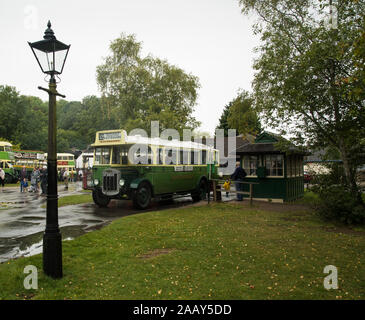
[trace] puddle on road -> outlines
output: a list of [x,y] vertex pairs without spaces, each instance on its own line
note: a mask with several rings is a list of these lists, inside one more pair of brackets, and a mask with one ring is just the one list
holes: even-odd
[[[0,212],[0,263],[5,261],[23,256],[30,256],[42,252],[43,237],[46,220],[45,210],[39,208],[46,200],[45,198],[34,194],[20,194],[18,188],[11,193],[5,195],[0,193],[0,203],[9,203],[20,208],[8,207]],[[58,211],[60,229],[63,240],[71,240],[88,232],[99,229],[116,219],[135,214],[158,210],[164,210],[172,208],[181,207],[192,203],[190,196],[174,200],[172,203],[163,203],[153,202],[150,209],[146,210],[137,210],[133,208],[132,201],[124,201],[112,200],[110,204],[107,208],[100,208],[92,203],[60,207]],[[59,192],[60,196],[71,193]]]
[[32,221],[39,220],[44,220],[46,219],[45,215],[44,217],[38,216],[25,216],[20,219],[22,220],[34,220]]
[[[0,263],[13,259],[21,257],[26,257],[42,253],[43,245],[43,237],[44,231],[40,232],[23,237],[15,238],[0,238]],[[100,228],[106,224],[105,222],[101,223],[97,220],[94,220],[99,223],[93,226],[86,225],[76,225],[60,227],[60,231],[62,236],[62,240],[65,241],[72,240],[84,234],[89,232]]]

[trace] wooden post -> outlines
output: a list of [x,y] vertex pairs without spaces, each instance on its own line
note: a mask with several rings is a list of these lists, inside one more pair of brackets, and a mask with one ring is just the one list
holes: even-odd
[[216,187],[217,189],[216,193],[217,201],[221,201],[222,200],[221,189],[222,191],[222,187],[218,182]]
[[213,201],[217,201],[217,197],[216,188],[217,184],[215,180],[213,180]]

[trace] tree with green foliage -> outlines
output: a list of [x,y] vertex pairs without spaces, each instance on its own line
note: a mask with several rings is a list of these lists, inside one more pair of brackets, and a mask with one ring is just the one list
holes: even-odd
[[44,150],[47,145],[47,117],[48,107],[41,99],[30,96],[24,96],[19,94],[14,87],[6,86],[0,86],[0,112],[2,116],[0,118],[0,136],[25,149],[33,149]]
[[256,135],[261,132],[261,124],[257,113],[253,106],[254,101],[252,97],[249,92],[243,90],[227,105],[225,107],[222,114],[218,124],[217,129],[224,129],[225,136],[228,136],[228,129],[236,129],[236,135],[242,134],[244,135],[249,134]]
[[15,133],[17,129],[19,120],[22,116],[24,111],[24,106],[20,98],[19,94],[14,87],[0,85],[0,111],[1,115],[0,120],[0,136],[10,140],[14,140]]
[[200,86],[197,77],[187,73],[175,66],[171,65],[166,61],[149,55],[145,57],[141,56],[142,43],[136,41],[135,36],[122,34],[119,38],[113,41],[110,46],[111,54],[105,58],[104,63],[97,67],[97,81],[102,94],[103,115],[110,119],[115,119],[119,127],[129,131],[135,128],[142,128],[148,131],[152,120],[159,120],[161,130],[168,128],[177,129],[181,134],[183,128],[196,129],[200,124],[192,115],[197,98],[197,91]]
[[245,135],[247,134],[256,135],[261,132],[261,126],[259,118],[257,113],[253,106],[254,101],[250,94],[246,91],[241,91],[238,95],[233,101],[229,109],[229,112],[227,120],[229,127],[237,130],[237,134],[241,134]]
[[231,106],[232,106],[232,101],[231,101],[224,107],[223,111],[219,120],[219,124],[217,125],[216,129],[224,129],[224,136],[227,137],[228,137],[228,129],[230,129],[228,122],[229,111]]
[[48,103],[43,102],[42,100],[36,97],[30,96],[25,96],[21,95],[20,98],[22,102],[23,109],[22,114],[19,114],[18,122],[14,136],[14,140],[21,144],[22,148],[28,150],[47,150],[48,134]]
[[359,154],[363,152],[363,146],[358,142],[364,139],[365,118],[364,89],[363,67],[364,55],[364,28],[365,6],[364,1],[350,0],[336,1],[298,0],[239,0],[243,13],[247,14],[252,11],[258,14],[259,19],[254,28],[255,32],[261,35],[262,45],[257,49],[260,54],[253,66],[257,70],[254,80],[254,96],[256,109],[262,114],[269,126],[283,129],[283,133],[295,133],[298,142],[321,148],[328,146],[338,149],[343,165],[346,181],[346,186],[351,193],[357,195],[358,202],[363,203],[356,181],[356,169],[359,164]]

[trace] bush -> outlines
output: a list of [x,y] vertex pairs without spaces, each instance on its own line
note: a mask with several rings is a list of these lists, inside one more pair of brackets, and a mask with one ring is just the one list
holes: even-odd
[[315,191],[319,196],[319,201],[315,208],[316,213],[321,217],[330,220],[339,221],[346,224],[359,224],[365,222],[365,208],[363,204],[359,202],[357,195],[354,194],[343,185],[326,185],[322,184],[315,187]]

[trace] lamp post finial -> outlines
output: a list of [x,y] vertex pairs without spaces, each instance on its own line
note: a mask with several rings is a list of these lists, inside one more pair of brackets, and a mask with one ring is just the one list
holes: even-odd
[[48,27],[46,30],[43,38],[46,39],[54,39],[56,38],[52,29],[51,28],[51,24],[50,19],[47,24],[47,28]]

